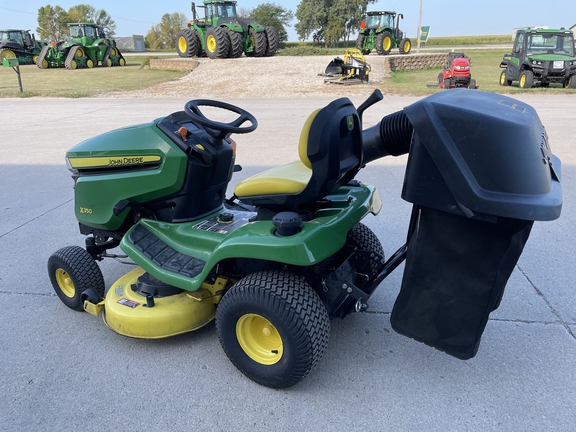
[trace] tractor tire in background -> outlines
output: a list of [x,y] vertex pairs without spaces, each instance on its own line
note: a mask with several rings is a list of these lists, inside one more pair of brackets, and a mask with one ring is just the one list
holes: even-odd
[[14,52],[12,50],[8,49],[0,49],[0,64],[5,58],[9,59],[12,58],[16,58],[16,56]]
[[510,86],[512,81],[507,78],[507,69],[506,69],[502,71],[500,75],[500,80],[499,82],[501,86]]
[[216,311],[216,325],[220,342],[226,354],[233,364],[246,376],[259,384],[273,388],[287,388],[301,381],[318,362],[327,347],[330,329],[330,320],[325,307],[318,295],[303,278],[285,271],[263,271],[250,274],[239,281],[225,293]]
[[207,29],[205,37],[206,37],[205,43],[206,47],[206,55],[211,59],[223,58],[227,58],[229,53],[230,45],[230,41],[228,36],[226,32],[223,28],[217,27],[211,27]]
[[101,299],[104,297],[105,287],[103,276],[101,271],[96,262],[86,250],[78,246],[69,246],[60,249],[52,254],[48,261],[48,271],[51,282],[56,293],[62,302],[68,307],[74,310],[84,311],[82,295],[89,290]]
[[79,54],[78,57],[81,57],[80,53],[77,52],[81,49],[80,48],[79,46],[72,46],[68,52],[67,57],[66,55],[65,65],[66,69],[71,70],[77,69],[78,65],[76,61],[77,54]]
[[188,58],[196,56],[199,56],[200,48],[200,41],[197,32],[193,31],[189,29],[181,29],[176,36],[176,51],[179,56],[184,58]]
[[380,55],[388,55],[391,50],[393,45],[393,41],[391,33],[387,31],[385,31],[377,35],[376,51]]
[[256,57],[262,57],[266,54],[267,46],[266,36],[264,32],[258,32],[251,27],[249,30],[249,37],[251,38],[253,46],[253,51],[248,55]]
[[364,43],[365,39],[365,35],[363,34],[359,34],[356,41],[355,46],[355,48],[361,51],[363,51]]
[[400,54],[409,54],[412,46],[411,41],[409,38],[403,38],[401,41],[399,46],[399,50]]
[[278,36],[275,30],[270,26],[265,27],[265,31],[267,42],[267,48],[265,56],[274,56],[277,52],[279,47],[279,43]]
[[37,67],[41,69],[46,69],[50,66],[48,62],[45,58],[49,48],[48,44],[42,48],[40,54],[39,52],[38,58],[36,62]]
[[108,47],[102,59],[101,64],[104,67],[111,67],[112,65],[112,60],[110,59],[110,55],[112,47]]
[[519,88],[527,89],[532,87],[534,82],[533,72],[529,70],[525,70],[521,72],[519,79]]
[[224,28],[224,30],[227,34],[229,39],[229,46],[230,44],[228,55],[229,58],[238,58],[242,56],[243,52],[243,43],[241,34],[228,28]]

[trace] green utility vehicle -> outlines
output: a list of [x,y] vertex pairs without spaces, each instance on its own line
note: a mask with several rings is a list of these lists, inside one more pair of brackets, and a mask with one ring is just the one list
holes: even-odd
[[551,83],[562,83],[565,88],[576,88],[576,63],[573,31],[563,29],[522,29],[517,31],[512,53],[504,55],[500,67],[505,69],[500,73],[500,85],[508,86],[514,81],[518,81],[518,88],[530,88],[537,83],[542,87],[546,87]]
[[123,66],[127,63],[117,47],[114,39],[106,37],[102,27],[93,23],[69,23],[70,38],[66,41],[53,42],[42,49],[36,62],[37,66],[41,69],[64,67],[70,70],[81,68],[91,68],[99,64],[106,67],[117,66]]
[[190,3],[193,16],[193,20],[188,23],[188,27],[179,31],[176,38],[176,50],[180,57],[194,57],[207,56],[212,59],[219,58],[238,58],[244,53],[248,56],[260,57],[276,55],[279,45],[278,35],[274,29],[260,24],[252,20],[238,17],[236,11],[236,1],[224,1],[204,0],[204,6],[197,6],[205,10],[205,18],[198,18],[195,3]]
[[373,11],[367,13],[366,20],[362,21],[356,44],[356,48],[362,51],[365,56],[375,49],[379,55],[388,55],[393,48],[399,48],[400,54],[408,54],[411,50],[411,40],[405,36],[403,32],[399,29],[399,22],[402,17],[403,20],[403,14],[397,14],[393,11]]
[[34,35],[28,30],[6,29],[8,30],[0,30],[0,64],[4,58],[17,58],[20,65],[31,64],[35,64],[41,50],[46,44],[40,41],[36,41]]

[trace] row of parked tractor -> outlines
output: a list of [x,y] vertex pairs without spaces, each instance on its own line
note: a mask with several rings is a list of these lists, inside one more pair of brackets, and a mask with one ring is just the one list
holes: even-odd
[[81,68],[91,68],[98,65],[109,67],[114,66],[123,66],[127,63],[117,47],[114,39],[106,37],[102,27],[93,23],[68,23],[69,39],[47,43],[35,39],[34,35],[27,30],[18,30],[14,29],[0,30],[0,59],[17,58],[20,65],[35,64],[41,69],[65,67],[70,70]]

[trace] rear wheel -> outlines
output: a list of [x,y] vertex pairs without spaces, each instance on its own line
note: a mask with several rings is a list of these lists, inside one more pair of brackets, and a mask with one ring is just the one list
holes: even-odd
[[279,47],[279,43],[278,36],[275,30],[271,27],[265,27],[265,31],[267,42],[267,49],[265,55],[268,56],[274,56],[277,52]]
[[499,82],[501,86],[509,86],[511,83],[511,79],[510,81],[507,77],[507,69],[506,69],[502,71],[500,75],[500,80]]
[[448,78],[447,78],[443,80],[444,89],[450,89],[451,85],[451,80]]
[[257,57],[261,57],[265,55],[267,47],[266,38],[264,32],[257,32],[252,26],[249,31],[249,36],[251,40],[253,47],[253,51],[249,55]]
[[529,70],[525,70],[520,74],[519,83],[519,88],[531,88],[533,85],[534,80],[533,73],[533,72]]
[[378,35],[377,39],[376,50],[379,55],[388,55],[393,46],[393,42],[391,32],[385,31]]
[[[365,225],[359,222],[348,234],[347,237],[348,243],[360,250],[373,252],[381,256],[383,261],[385,257],[384,250],[380,241],[373,231]],[[380,263],[376,260],[372,260],[370,266],[371,273],[374,273],[378,268]]]
[[225,294],[217,308],[216,317],[216,325],[221,345],[232,363],[246,376],[259,384],[274,388],[287,388],[301,381],[318,362],[327,346],[330,326],[328,314],[320,298],[303,279],[291,273],[280,271],[264,271],[251,274],[240,280]]
[[14,52],[12,50],[8,49],[1,49],[0,52],[0,64],[5,58],[7,59],[16,58],[16,56]]
[[355,48],[361,51],[365,50],[364,49],[365,35],[363,34],[359,34],[357,39],[356,41]]
[[226,33],[223,28],[217,27],[209,27],[206,32],[206,53],[208,57],[212,59],[223,58],[227,58],[229,50],[229,39]]
[[411,50],[411,40],[408,38],[403,38],[400,43],[399,50],[400,54],[408,54]]
[[187,58],[197,56],[199,55],[200,47],[200,41],[197,32],[193,31],[189,29],[182,29],[177,33],[176,38],[176,50],[177,54],[181,57]]
[[83,305],[82,294],[89,289],[96,293],[99,298],[103,298],[105,289],[103,276],[97,264],[90,254],[83,248],[76,246],[70,246],[58,250],[48,259],[48,271],[51,282],[56,293],[62,302],[70,308],[79,311],[83,311]]

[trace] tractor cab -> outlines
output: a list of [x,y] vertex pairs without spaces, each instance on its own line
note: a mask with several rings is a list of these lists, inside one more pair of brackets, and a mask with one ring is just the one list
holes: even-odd
[[237,19],[236,8],[236,2],[223,2],[221,3],[212,3],[206,5],[206,10],[207,16],[211,19],[216,18],[233,19]]
[[387,11],[381,12],[368,12],[365,22],[364,28],[370,29],[389,28],[394,28],[394,18],[396,14],[395,12]]
[[24,46],[24,42],[22,34],[23,32],[20,30],[4,30],[0,31],[0,42],[14,42],[22,46]]
[[101,27],[96,25],[92,23],[71,23],[68,24],[71,40],[86,38],[93,40],[100,39],[106,37]]

